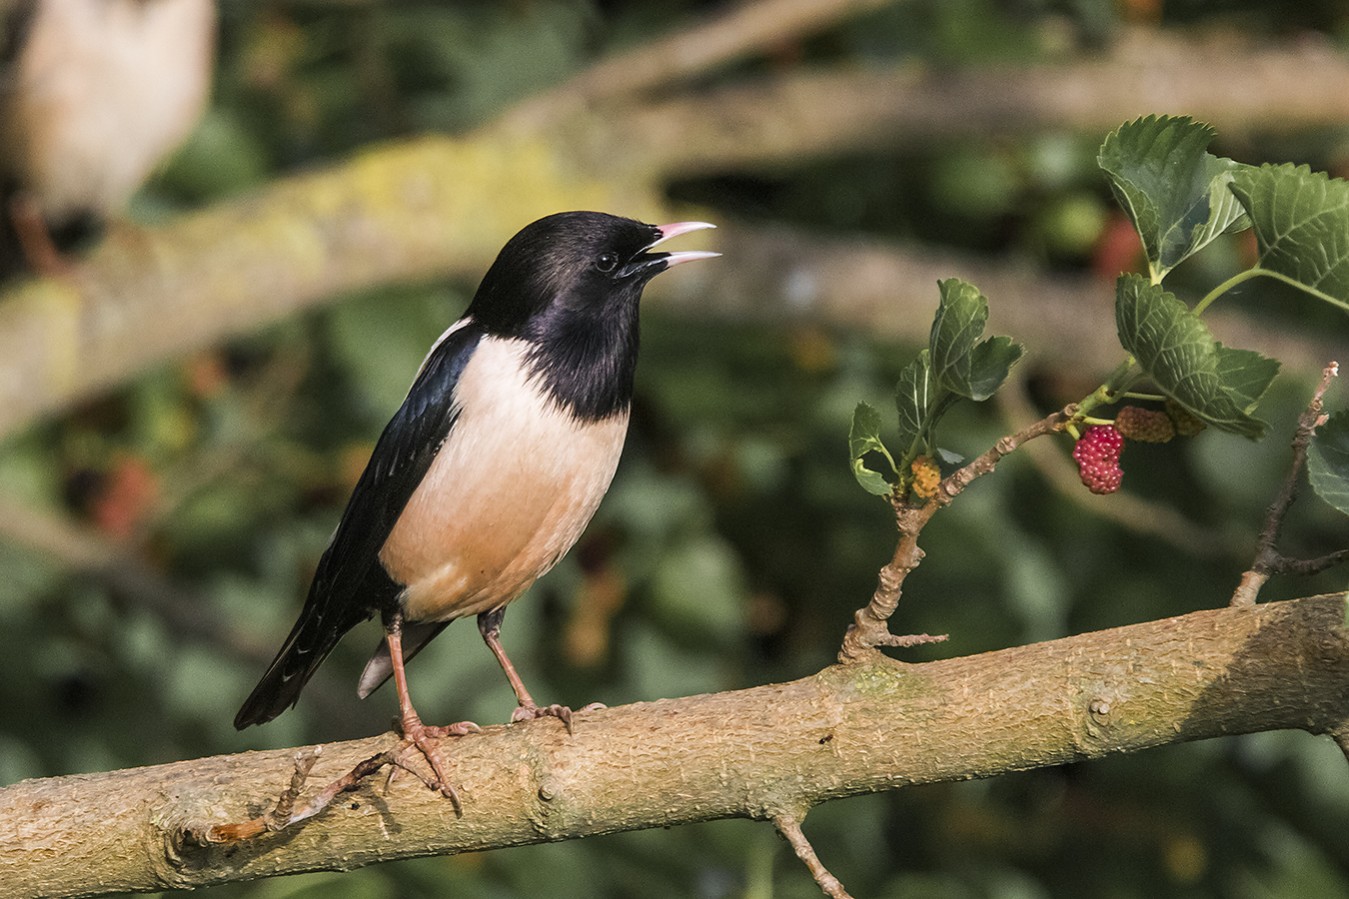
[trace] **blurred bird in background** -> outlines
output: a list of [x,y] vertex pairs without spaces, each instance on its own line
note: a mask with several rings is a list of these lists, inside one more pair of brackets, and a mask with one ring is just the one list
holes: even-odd
[[441,728],[423,725],[409,698],[403,664],[453,620],[476,614],[481,634],[518,697],[513,722],[550,714],[570,726],[571,710],[561,705],[537,706],[498,639],[505,608],[575,544],[610,485],[626,435],[637,356],[639,298],[650,279],[674,265],[719,255],[700,251],[670,253],[653,249],[672,237],[713,226],[689,221],[657,226],[596,212],[553,214],[526,227],[507,243],[485,276],[468,309],[433,345],[401,406],[384,430],[319,563],[303,610],[276,658],[236,716],[236,728],[267,722],[297,702],[302,687],[347,631],[378,613],[387,634],[360,678],[359,695],[365,697],[392,675],[398,695],[401,733],[430,763],[440,790],[459,805],[434,739],[477,729],[470,721]]
[[188,135],[207,104],[211,79],[216,21],[215,0],[0,0],[0,231],[0,278],[26,269],[46,276],[64,271],[62,251],[94,232],[107,218],[117,215],[150,174]]

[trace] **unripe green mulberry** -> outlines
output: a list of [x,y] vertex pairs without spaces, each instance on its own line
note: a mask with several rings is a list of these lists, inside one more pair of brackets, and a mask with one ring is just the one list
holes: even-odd
[[1206,428],[1205,423],[1168,396],[1165,402],[1166,413],[1173,423],[1176,433],[1183,437],[1193,437]]

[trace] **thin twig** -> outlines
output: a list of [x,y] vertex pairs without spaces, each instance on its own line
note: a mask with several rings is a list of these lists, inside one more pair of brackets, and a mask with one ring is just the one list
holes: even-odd
[[253,838],[267,832],[277,832],[286,826],[293,812],[293,808],[314,765],[322,753],[322,746],[295,752],[293,759],[294,768],[289,785],[280,795],[273,809],[264,814],[242,822],[212,825],[189,825],[183,828],[181,839],[185,844],[203,847],[214,844],[234,842]]
[[1323,370],[1321,379],[1307,407],[1301,415],[1292,442],[1292,461],[1281,489],[1268,509],[1264,525],[1258,539],[1256,555],[1251,567],[1242,576],[1230,600],[1230,606],[1250,606],[1255,603],[1260,589],[1272,574],[1296,570],[1301,563],[1283,557],[1275,546],[1286,515],[1295,498],[1298,478],[1306,459],[1307,448],[1315,431],[1325,420],[1323,413],[1324,395],[1338,372],[1338,362],[1331,361]]
[[907,648],[944,642],[950,638],[948,634],[931,635],[925,633],[923,634],[885,635],[879,645],[896,648]]
[[[391,749],[363,760],[341,777],[332,782],[304,807],[290,816],[283,826],[293,825],[313,817],[328,808],[336,797],[357,788],[363,780],[374,775],[387,765],[402,767],[400,760],[401,749]],[[462,815],[462,808],[457,797],[451,794],[451,798],[457,815]]]
[[878,573],[878,585],[868,605],[858,610],[844,638],[839,657],[844,662],[866,656],[878,647],[933,642],[932,638],[916,637],[897,637],[889,632],[888,621],[896,609],[900,598],[904,579],[922,560],[924,554],[917,541],[922,529],[937,511],[947,505],[976,479],[995,470],[1001,459],[1031,439],[1060,431],[1076,410],[1076,405],[1070,405],[1013,434],[1002,437],[988,450],[946,478],[939,484],[934,496],[921,506],[912,506],[901,500],[895,500],[895,510],[900,536],[892,559]]
[[1322,556],[1309,559],[1294,559],[1280,556],[1271,567],[1272,574],[1290,574],[1300,576],[1308,576],[1316,574],[1349,561],[1349,549],[1343,549]]
[[269,815],[268,829],[273,831],[282,829],[290,819],[296,802],[315,763],[322,754],[321,744],[310,751],[298,751],[294,757],[294,770],[290,784],[279,798],[275,807]]
[[789,843],[797,856],[807,867],[824,894],[832,899],[852,899],[839,880],[827,870],[818,857],[794,816],[783,814],[772,817],[776,828]]
[[[396,748],[384,751],[364,759],[343,775],[330,783],[297,812],[294,807],[312,768],[322,751],[322,746],[308,752],[296,752],[294,759],[294,770],[290,783],[280,796],[274,808],[267,813],[245,821],[226,824],[190,825],[183,828],[181,838],[184,843],[201,847],[253,839],[265,833],[274,833],[314,817],[330,806],[337,796],[355,789],[364,781],[386,766],[399,766],[400,749]],[[461,812],[456,801],[456,813]]]

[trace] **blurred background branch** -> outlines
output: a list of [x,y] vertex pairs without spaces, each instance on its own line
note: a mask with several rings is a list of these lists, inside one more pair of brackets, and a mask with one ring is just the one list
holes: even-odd
[[[1101,131],[1147,110],[1178,109],[1206,116],[1238,137],[1243,130],[1305,127],[1349,118],[1349,60],[1315,45],[1245,50],[1227,37],[1181,40],[1141,36],[1123,40],[1106,59],[996,71],[791,73],[686,98],[594,112],[583,110],[540,131],[529,116],[459,138],[428,137],[372,150],[322,172],[299,175],[259,192],[102,245],[70,278],[17,285],[0,297],[0,434],[165,361],[337,297],[385,283],[448,276],[467,278],[483,270],[506,235],[540,209],[613,208],[656,219],[668,214],[661,190],[675,176],[733,170],[958,136],[1074,125]],[[907,337],[914,332],[893,327],[927,299],[934,275],[951,276],[947,257],[908,246],[874,254],[885,289],[855,290],[853,248],[836,239],[813,246],[801,283],[826,285],[832,296],[815,311],[820,319]],[[1092,348],[1093,320],[1039,308],[1045,297],[1060,298],[1065,311],[1103,300],[1105,287],[1055,278],[1011,260],[991,260],[975,270],[1016,282],[1000,315],[1022,299],[1020,318],[1037,324],[1025,337],[1039,347]],[[1255,344],[1304,368],[1325,356],[1314,343],[1275,333],[1274,346]],[[768,232],[740,262],[757,267],[766,250],[774,264],[812,239],[803,234],[779,247]],[[706,308],[721,309],[738,296],[761,302],[778,294],[720,294],[720,280],[707,276],[696,289]],[[1268,327],[1237,322],[1235,341]],[[911,261],[935,255],[930,264],[913,270]],[[977,281],[1001,300],[999,284]]]

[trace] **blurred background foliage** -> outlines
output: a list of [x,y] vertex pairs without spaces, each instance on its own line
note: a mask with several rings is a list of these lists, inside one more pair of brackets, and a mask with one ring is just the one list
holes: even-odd
[[[91,576],[13,541],[0,546],[0,782],[374,734],[387,727],[395,707],[391,694],[357,702],[354,678],[379,634],[373,624],[341,645],[294,710],[266,727],[236,734],[231,716],[287,630],[348,492],[428,345],[464,309],[474,283],[404,285],[353,297],[165,368],[10,439],[0,450],[0,486],[10,538],[54,515],[130,547],[127,571]],[[580,546],[509,614],[504,636],[538,697],[580,706],[720,690],[804,676],[831,662],[852,611],[866,600],[895,540],[888,509],[854,485],[845,460],[849,414],[859,399],[887,409],[895,375],[915,350],[821,324],[737,326],[648,313],[632,432],[614,487]],[[1349,777],[1333,744],[1301,734],[1264,734],[968,783],[935,785],[832,803],[813,812],[806,829],[826,863],[858,897],[1349,897]],[[691,23],[723,6],[716,2],[236,0],[223,6],[215,102],[188,145],[134,203],[132,219],[156,222],[387,138],[433,131],[463,132],[602,55]],[[905,653],[911,659],[970,653],[1225,604],[1287,461],[1287,438],[1310,385],[1297,374],[1280,377],[1267,404],[1274,437],[1257,444],[1218,434],[1125,452],[1125,491],[1188,517],[1205,542],[1149,533],[1060,488],[1024,456],[970,490],[923,535],[928,559],[909,583],[894,629],[950,633],[950,643]],[[1101,134],[1064,132],[1009,138],[998,134],[757,171],[733,171],[668,186],[673,199],[721,216],[961,248],[1109,278],[1138,259],[1094,161]],[[720,823],[214,888],[217,897],[573,896],[806,897],[818,890],[766,824]],[[1236,30],[1256,41],[1293,37],[1345,45],[1349,16],[1342,2],[950,0],[898,3],[712,76],[806,66],[1035,64],[1054,51],[1092,52],[1126,27]],[[471,623],[453,627],[413,664],[412,689],[427,721],[504,721],[513,702]],[[1247,162],[1290,160],[1349,175],[1349,129],[1270,135],[1212,148]],[[1046,410],[1087,393],[1113,358],[1055,371],[1031,359],[1021,365],[1029,401]],[[952,413],[944,432],[951,450],[974,454],[1027,416],[992,403]],[[1283,545],[1308,556],[1344,545],[1345,525],[1310,498],[1290,515]],[[1250,248],[1237,239],[1204,253],[1191,276],[1208,284]],[[1277,327],[1346,327],[1302,300],[1283,305]],[[1343,571],[1309,582],[1274,581],[1269,599],[1345,588]],[[1064,445],[1049,463],[1071,471]]]

